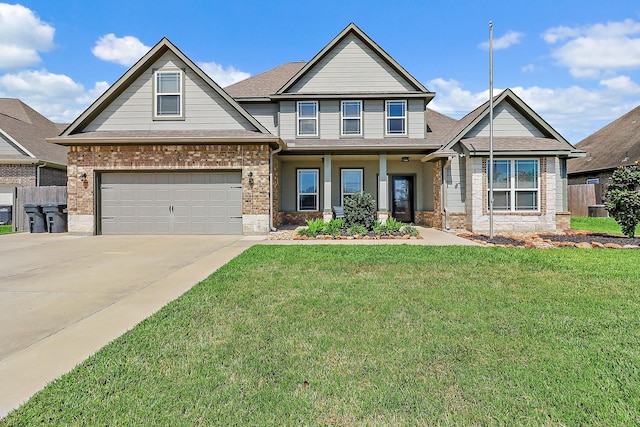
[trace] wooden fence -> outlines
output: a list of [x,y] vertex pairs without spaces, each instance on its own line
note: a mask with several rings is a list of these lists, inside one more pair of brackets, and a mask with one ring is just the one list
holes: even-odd
[[568,185],[568,207],[572,217],[588,217],[588,206],[594,205],[598,204],[596,197],[596,190],[594,184],[577,184],[577,185]]
[[40,187],[17,187],[15,201],[13,208],[13,222],[15,231],[29,231],[29,220],[27,215],[24,211],[24,204],[34,204],[41,205],[49,203],[63,204],[67,203],[67,186],[42,186]]

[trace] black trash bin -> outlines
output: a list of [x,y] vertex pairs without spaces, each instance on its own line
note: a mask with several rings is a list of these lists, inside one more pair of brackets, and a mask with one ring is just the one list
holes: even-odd
[[42,206],[33,204],[25,204],[24,209],[29,218],[29,228],[31,233],[43,233],[48,231],[46,224],[46,218],[43,212]]
[[0,225],[5,225],[12,224],[12,206],[10,205],[0,205]]
[[67,231],[67,223],[66,204],[58,204],[50,203],[43,206],[43,212],[45,213],[48,227],[48,231],[51,233],[63,233]]

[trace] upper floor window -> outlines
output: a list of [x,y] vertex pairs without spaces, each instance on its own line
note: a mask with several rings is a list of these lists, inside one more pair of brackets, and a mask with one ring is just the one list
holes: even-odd
[[155,117],[182,117],[183,94],[182,71],[155,71]]
[[406,101],[386,101],[386,135],[406,135]]
[[299,101],[297,104],[297,135],[302,136],[318,136],[318,101]]
[[[501,159],[499,160],[494,160],[493,185],[494,201],[494,210],[505,211],[539,211],[539,159]],[[488,178],[490,171],[487,171]]]
[[341,107],[342,125],[341,129],[342,135],[362,135],[362,101],[341,101]]

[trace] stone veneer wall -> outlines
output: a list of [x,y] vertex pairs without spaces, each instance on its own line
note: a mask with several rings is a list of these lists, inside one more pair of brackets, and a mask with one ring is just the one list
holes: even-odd
[[36,166],[32,164],[2,164],[0,167],[0,184],[12,184],[16,186],[36,186]]
[[[68,196],[69,232],[93,233],[95,218],[95,173],[111,171],[227,171],[238,170],[242,172],[243,227],[246,234],[268,232],[269,202],[269,166],[270,148],[268,144],[250,144],[244,145],[224,144],[210,145],[113,145],[75,146],[69,147],[68,161]],[[248,172],[253,172],[254,185],[250,186],[248,180]],[[81,181],[81,174],[86,174],[86,181]]]
[[306,225],[306,220],[323,219],[323,212],[321,211],[310,212],[302,211],[296,211],[294,212],[279,212],[278,215],[279,224],[281,225],[285,224],[292,225]]

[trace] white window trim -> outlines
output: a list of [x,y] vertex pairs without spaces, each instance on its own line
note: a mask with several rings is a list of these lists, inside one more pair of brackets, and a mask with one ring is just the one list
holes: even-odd
[[[153,118],[156,120],[169,120],[184,119],[184,71],[180,69],[156,69],[153,73]],[[179,95],[179,105],[180,113],[176,115],[158,115],[158,101],[159,97],[164,95]],[[178,74],[180,92],[174,93],[158,93],[158,75],[166,73]]]
[[[297,101],[296,106],[296,135],[299,137],[317,137],[319,134],[319,105],[318,101]],[[313,119],[316,123],[315,130],[317,131],[313,134],[300,134],[300,119],[308,120]],[[307,103],[311,103],[315,104],[315,117],[300,117],[300,104],[305,104]]]
[[[320,173],[319,169],[311,168],[305,169],[297,169],[296,174],[296,191],[297,195],[296,204],[297,211],[311,212],[315,212],[319,211],[319,200],[320,196],[319,185],[319,179]],[[315,172],[315,184],[316,192],[309,193],[305,192],[300,192],[300,172]],[[300,195],[316,195],[315,209],[301,209],[300,204]]]
[[[493,189],[494,195],[498,192],[504,193],[509,192],[510,204],[509,209],[497,209],[494,204],[494,211],[497,212],[522,213],[540,212],[541,200],[541,184],[540,167],[541,159],[537,158],[511,158],[507,159],[494,159],[494,161],[510,161],[510,187],[507,189]],[[537,165],[537,169],[536,174],[537,178],[536,187],[528,188],[516,188],[516,172],[515,163],[522,160],[536,161]],[[525,210],[516,210],[516,192],[532,192],[534,191],[537,193],[536,202],[537,200],[537,205],[535,209]],[[487,193],[489,193],[489,175],[487,172]],[[487,199],[487,209],[489,209],[489,199]],[[492,195],[488,194],[488,198]],[[489,163],[488,158],[486,163]]]
[[[408,112],[408,104],[406,100],[386,100],[385,103],[385,136],[406,136],[408,131],[408,118],[407,120]],[[389,119],[404,119],[404,133],[389,133]],[[404,116],[389,116],[389,103],[404,103]]]
[[359,191],[364,191],[364,172],[363,168],[344,168],[346,169],[341,169],[340,174],[340,186],[341,196],[340,200],[342,205],[344,205],[344,200],[345,196],[349,196],[356,193],[344,193],[344,172],[352,172],[356,171],[360,173],[360,177],[361,187]]
[[[345,101],[341,101],[340,108],[340,128],[341,136],[350,137],[357,137],[363,135],[363,102],[360,100],[349,100]],[[356,101],[359,105],[359,111],[360,113],[358,117],[352,116],[344,117],[344,107],[345,103],[356,103]],[[359,133],[344,133],[344,120],[359,120]]]

